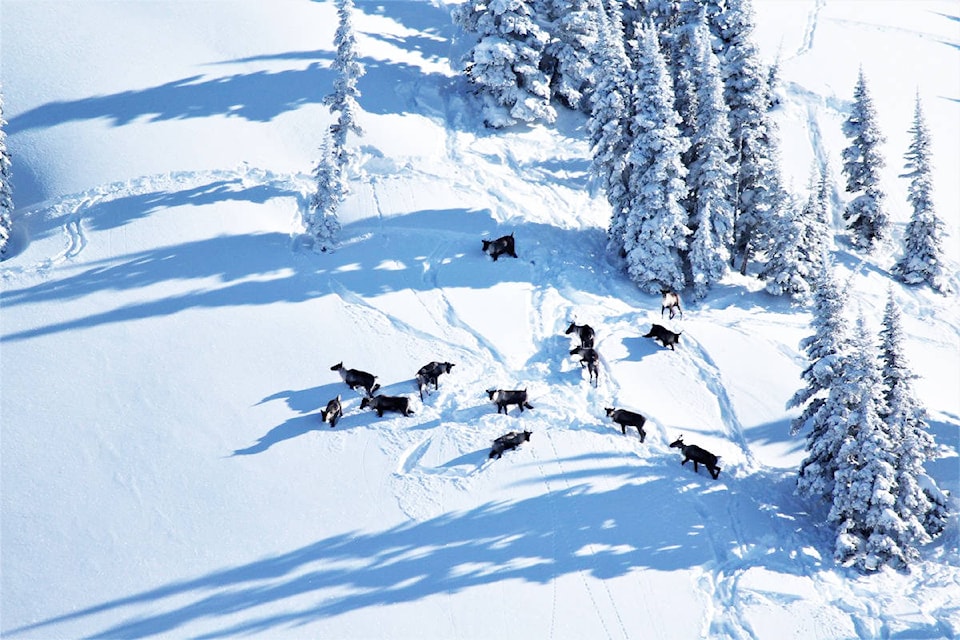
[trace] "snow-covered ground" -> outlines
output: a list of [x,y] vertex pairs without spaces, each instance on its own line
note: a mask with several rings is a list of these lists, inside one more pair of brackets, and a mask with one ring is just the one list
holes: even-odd
[[[487,131],[465,99],[450,60],[465,48],[441,1],[358,1],[354,22],[363,63],[360,155],[342,213],[342,248],[323,256],[299,250],[296,238],[328,112],[320,101],[331,89],[335,8],[331,2],[35,2],[3,0],[2,80],[18,207],[12,257],[0,265],[0,445],[0,635],[12,638],[138,637],[509,638],[847,638],[960,636],[960,565],[956,520],[911,572],[863,576],[835,566],[823,511],[792,495],[803,439],[790,436],[786,401],[799,387],[809,313],[763,293],[757,280],[733,276],[670,325],[684,332],[676,353],[640,336],[659,318],[659,299],[638,292],[604,253],[607,206],[588,189],[583,117],[564,113],[557,126]],[[888,141],[885,185],[898,240],[909,216],[902,162],[918,90],[933,134],[937,211],[947,224],[950,280],[960,291],[958,215],[960,199],[960,6],[957,2],[757,0],[758,42],[770,61],[780,52],[785,100],[779,110],[785,174],[802,194],[815,159],[828,161],[839,183],[840,127],[862,64]],[[877,330],[889,286],[903,308],[908,352],[941,454],[928,468],[942,488],[960,492],[960,311],[956,298],[899,286],[888,276],[896,245],[867,260],[839,244],[836,257],[855,306]],[[339,362],[377,374],[385,393],[414,397],[414,417],[375,416],[329,367]],[[599,385],[590,387],[563,332],[571,320],[594,325],[602,359]],[[679,435],[722,456],[719,480],[685,466],[669,443]],[[497,415],[484,390],[527,387],[533,410]],[[616,405],[648,415],[647,440],[619,433],[603,412]],[[421,403],[412,376],[431,359],[456,363]],[[514,232],[520,258],[492,261],[480,252],[480,239]],[[534,432],[531,441],[495,462],[486,459],[493,438],[519,428]],[[334,430],[319,422],[319,408],[341,393],[346,415]]]

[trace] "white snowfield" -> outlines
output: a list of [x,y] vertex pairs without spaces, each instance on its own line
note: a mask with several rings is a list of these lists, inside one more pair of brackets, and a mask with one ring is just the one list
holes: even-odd
[[[608,205],[590,190],[583,116],[563,112],[557,125],[486,131],[464,93],[454,62],[467,45],[439,1],[357,1],[354,22],[366,74],[360,82],[362,126],[338,250],[319,256],[300,247],[301,213],[313,187],[310,175],[330,115],[320,101],[332,89],[333,2],[118,2],[48,3],[8,0],[2,6],[2,85],[17,207],[12,257],[0,264],[0,443],[0,635],[10,639],[97,638],[960,638],[960,564],[956,518],[909,573],[860,574],[835,565],[825,508],[793,496],[804,440],[790,435],[786,402],[801,385],[801,339],[811,333],[807,310],[766,294],[755,278],[730,275],[699,304],[685,299],[683,318],[660,318],[660,298],[640,293],[605,251]],[[866,259],[838,237],[835,259],[850,293],[850,318],[862,311],[877,332],[889,287],[904,311],[905,345],[940,453],[927,469],[942,489],[960,492],[960,307],[955,296],[902,287],[889,276],[909,214],[902,166],[918,90],[934,142],[936,212],[946,221],[950,282],[959,291],[957,214],[960,205],[960,11],[956,2],[756,1],[759,46],[771,62],[780,50],[784,91],[777,113],[791,190],[803,195],[814,159],[828,162],[839,185],[843,121],[862,64],[887,138],[887,190],[896,242]],[[384,394],[411,397],[414,416],[367,411],[331,366],[339,363],[376,374]],[[571,321],[593,325],[602,366],[596,388],[569,352],[577,342],[563,333]],[[720,456],[720,478],[693,469],[669,443],[679,436]],[[456,364],[421,403],[413,376],[432,359]],[[485,391],[527,388],[532,409],[498,414]],[[629,408],[648,417],[646,442],[607,419],[605,407]],[[513,232],[519,257],[493,261],[480,251],[481,241]],[[532,439],[495,461],[487,457],[496,436],[529,429]],[[654,322],[683,333],[674,352],[643,336]],[[341,393],[345,415],[334,430],[320,421],[319,410]]]

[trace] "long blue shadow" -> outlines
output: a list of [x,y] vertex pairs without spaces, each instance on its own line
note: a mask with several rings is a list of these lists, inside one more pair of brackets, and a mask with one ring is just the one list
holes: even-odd
[[[35,327],[0,336],[0,342],[17,341],[70,330],[140,319],[172,315],[188,309],[307,301],[331,293],[373,296],[396,290],[431,290],[440,287],[487,288],[506,281],[531,282],[536,278],[534,263],[549,256],[551,246],[581,247],[584,254],[571,259],[588,262],[590,252],[602,246],[603,233],[600,229],[564,230],[547,225],[524,223],[501,229],[486,211],[449,210],[417,212],[380,221],[363,221],[343,227],[344,248],[329,254],[300,256],[290,250],[290,237],[280,233],[228,235],[150,249],[86,263],[84,270],[73,275],[3,292],[1,300],[5,307],[48,302],[67,302],[100,292],[142,289],[161,282],[215,278],[222,287],[185,290],[179,294],[110,309],[62,322]],[[107,228],[127,223],[132,217],[162,205],[214,203],[228,199],[259,201],[292,194],[264,187],[236,190],[220,182],[179,194],[153,194],[130,198],[124,203],[113,203],[92,210],[88,223],[91,228]],[[512,231],[516,234],[521,260],[503,258],[494,264],[481,250],[480,239]],[[249,275],[286,273],[265,281],[250,281]]]
[[[491,502],[464,513],[449,513],[424,522],[412,522],[375,532],[355,531],[332,536],[295,550],[196,578],[172,583],[16,629],[7,629],[4,635],[55,629],[57,624],[88,619],[108,613],[121,620],[89,636],[97,638],[135,638],[176,633],[186,625],[202,619],[206,625],[223,619],[223,626],[200,637],[221,638],[283,630],[353,612],[417,601],[432,595],[458,593],[473,587],[515,580],[544,585],[565,575],[582,573],[604,581],[640,570],[673,571],[705,566],[761,566],[779,572],[805,576],[811,569],[793,560],[792,532],[803,513],[796,501],[774,507],[769,496],[789,494],[792,477],[773,474],[726,483],[679,473],[665,462],[642,469],[628,465],[614,473],[627,481],[611,491],[599,492],[568,484],[565,489],[513,502]],[[743,545],[759,545],[768,551],[740,558]],[[756,522],[730,522],[739,513],[751,513]],[[612,471],[606,466],[595,473],[606,478]],[[675,509],[677,502],[697,508]],[[303,606],[305,594],[316,604]]]
[[[154,87],[74,100],[51,102],[11,117],[6,128],[8,135],[77,121],[103,119],[115,126],[122,126],[138,120],[163,121],[224,115],[259,122],[269,122],[284,113],[306,105],[322,103],[324,96],[332,92],[335,74],[329,66],[335,54],[327,49],[255,56],[209,65],[216,66],[264,60],[288,60],[311,61],[306,69],[291,69],[275,72],[259,71],[214,77],[199,74],[174,80]],[[359,2],[356,9],[375,15],[386,16],[416,33],[405,37],[371,34],[406,50],[420,52],[427,60],[439,60],[448,53],[454,30],[448,13],[428,3],[404,2]],[[451,77],[427,72],[413,65],[361,57],[359,61],[366,67],[367,73],[358,83],[361,107],[367,112],[381,114],[402,112],[413,106],[397,100],[396,88],[434,82],[441,90],[451,84]]]

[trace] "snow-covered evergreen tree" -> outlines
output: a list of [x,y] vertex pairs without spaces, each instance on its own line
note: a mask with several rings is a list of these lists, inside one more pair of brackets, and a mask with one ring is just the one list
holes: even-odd
[[819,173],[819,179],[815,181],[811,180],[811,187],[809,196],[803,210],[804,226],[804,236],[801,242],[801,248],[804,253],[804,260],[811,265],[810,271],[812,275],[820,272],[824,255],[828,254],[832,247],[830,218],[831,220],[831,183],[829,167],[825,162]]
[[331,68],[336,72],[333,92],[324,97],[324,102],[336,117],[325,136],[321,148],[321,156],[313,172],[316,188],[311,198],[305,221],[308,235],[313,238],[314,250],[326,251],[335,245],[341,227],[338,218],[338,209],[345,196],[347,188],[345,176],[351,155],[346,141],[350,131],[361,136],[363,131],[357,120],[360,93],[357,84],[364,73],[364,67],[357,61],[356,39],[352,24],[353,0],[336,0],[339,22],[334,41],[338,52]]
[[568,107],[588,111],[599,65],[595,56],[601,20],[606,20],[600,0],[538,0],[546,6],[538,9],[538,14],[548,16],[547,30],[551,37],[544,50],[541,65],[548,77],[552,94]]
[[904,523],[904,534],[908,546],[915,547],[943,531],[948,515],[946,498],[926,472],[923,465],[936,451],[936,445],[927,427],[925,411],[913,391],[911,381],[916,378],[906,360],[903,347],[903,332],[900,310],[890,289],[881,331],[881,376],[884,395],[884,420],[897,445],[896,469],[898,490],[895,510]]
[[735,169],[730,163],[732,148],[727,110],[723,97],[723,87],[716,58],[711,46],[709,30],[705,22],[701,21],[691,34],[690,45],[699,52],[695,69],[698,82],[695,98],[695,117],[690,149],[687,181],[690,191],[688,199],[690,215],[690,226],[693,230],[688,257],[695,297],[703,299],[707,290],[726,273],[733,232],[732,182]]
[[800,346],[806,353],[810,364],[800,374],[806,386],[796,392],[787,404],[788,408],[802,407],[802,412],[791,422],[791,433],[796,434],[805,429],[809,429],[806,438],[807,455],[800,467],[797,490],[803,496],[832,499],[834,474],[837,469],[837,458],[844,434],[835,432],[827,405],[828,396],[842,373],[842,363],[848,349],[847,320],[842,316],[847,296],[836,280],[832,263],[825,255],[813,294],[812,327],[815,333],[801,341]]
[[766,282],[765,291],[774,295],[788,295],[798,302],[806,302],[809,298],[813,284],[813,279],[820,273],[811,269],[812,265],[806,261],[807,254],[802,244],[806,236],[807,221],[805,215],[808,209],[794,204],[780,208],[770,222],[773,229],[773,243],[768,254],[768,258],[758,276]]
[[587,124],[592,156],[590,172],[593,180],[605,193],[612,210],[609,232],[609,249],[613,254],[624,254],[623,232],[628,205],[627,192],[626,158],[631,142],[631,91],[633,72],[624,44],[622,18],[619,2],[615,1],[611,3],[609,14],[600,22],[595,56],[600,62],[598,67],[592,109]]
[[861,315],[851,350],[844,359],[841,376],[835,381],[828,400],[828,408],[835,431],[843,434],[834,481],[833,503],[828,518],[837,528],[835,557],[838,562],[855,565],[864,570],[873,571],[884,565],[903,567],[916,556],[916,548],[912,546],[903,521],[896,512],[897,482],[895,444],[880,415],[883,402],[879,375],[876,363],[876,349]]
[[919,94],[916,99],[914,121],[910,132],[913,139],[905,156],[907,172],[904,176],[910,179],[908,198],[912,208],[911,218],[907,226],[904,241],[904,253],[893,268],[893,272],[901,281],[912,285],[926,283],[935,290],[943,291],[947,285],[943,271],[943,250],[942,245],[943,223],[935,213],[932,192],[931,138],[923,113]]
[[684,180],[686,171],[680,158],[685,148],[676,126],[680,119],[674,108],[671,81],[654,28],[647,26],[640,30],[637,54],[637,75],[633,101],[633,136],[627,159],[629,175],[627,187],[629,202],[624,225],[623,242],[629,276],[644,292],[657,293],[664,287],[680,291],[685,285],[682,257],[687,248],[687,215],[681,203],[687,190]]
[[863,71],[861,67],[854,92],[854,101],[850,114],[843,124],[843,134],[852,141],[842,152],[843,172],[846,177],[846,191],[854,197],[847,205],[843,215],[851,234],[851,240],[854,246],[867,250],[873,250],[888,237],[889,221],[885,206],[886,193],[882,190],[880,171],[886,164],[880,148],[885,140],[878,127],[876,110]]
[[556,118],[556,112],[551,103],[550,79],[541,68],[544,51],[552,37],[536,22],[530,0],[467,0],[454,10],[454,19],[462,29],[476,34],[478,41],[464,57],[464,69],[481,102],[485,121],[491,127],[499,128],[522,122],[544,121],[551,124]]
[[333,138],[333,147],[342,158],[347,147],[347,136],[350,131],[362,136],[363,131],[357,120],[359,109],[358,99],[361,95],[357,86],[359,80],[365,73],[364,66],[357,60],[356,37],[352,24],[353,0],[336,0],[339,21],[334,41],[337,48],[337,53],[331,68],[335,72],[334,91],[323,99],[332,113],[337,114],[337,122],[330,127]]
[[337,213],[346,193],[346,186],[344,178],[345,167],[337,156],[332,134],[327,131],[321,149],[321,157],[316,166],[313,173],[316,188],[309,203],[309,215],[307,221],[307,233],[313,240],[315,250],[326,251],[334,247],[341,229]]
[[6,137],[5,128],[6,122],[3,118],[3,100],[2,91],[0,91],[0,255],[6,253],[12,228],[12,214],[14,206],[12,195],[12,181],[11,160],[6,145]]
[[782,102],[784,90],[780,76],[781,58],[781,53],[779,50],[777,56],[768,69],[767,78],[768,105],[771,110],[776,107]]
[[809,195],[805,204],[801,208],[794,204],[786,208],[777,216],[773,244],[766,263],[759,276],[766,281],[766,290],[773,295],[789,295],[799,302],[805,302],[809,299],[812,289],[821,270],[823,257],[829,249],[829,234],[826,222],[826,209],[827,187],[825,172],[819,174],[819,179],[812,178]]
[[[671,71],[675,97],[675,108],[681,120],[678,126],[681,136],[692,141],[697,130],[698,89],[706,78],[701,77],[702,57],[701,43],[705,36],[709,44],[709,33],[703,14],[703,8],[697,0],[679,0],[676,9],[672,11],[674,16],[668,41],[661,40],[661,44],[669,47],[668,65]],[[689,167],[690,158],[685,157],[685,164]],[[715,59],[713,73],[718,73]],[[702,34],[702,30],[707,30],[707,35]]]
[[702,6],[704,18],[709,28],[715,53],[722,58],[725,47],[723,40],[725,17],[724,18],[726,0],[694,0]]
[[778,207],[785,204],[780,172],[776,132],[769,110],[768,73],[760,58],[759,50],[753,40],[754,22],[752,7],[749,0],[728,0],[726,10],[716,17],[721,46],[720,58],[725,87],[725,99],[730,111],[731,136],[736,156],[734,244],[732,254],[732,264],[745,274],[748,264],[757,253],[767,249],[771,236],[770,221]]

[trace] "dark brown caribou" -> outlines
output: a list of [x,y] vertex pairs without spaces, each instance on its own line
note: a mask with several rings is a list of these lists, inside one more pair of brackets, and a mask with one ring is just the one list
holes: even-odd
[[719,458],[715,455],[696,445],[687,445],[683,443],[683,437],[682,435],[669,446],[672,448],[680,448],[683,455],[681,466],[691,459],[694,463],[694,470],[698,473],[698,464],[703,464],[707,469],[713,478],[717,479],[721,470],[717,465]]

